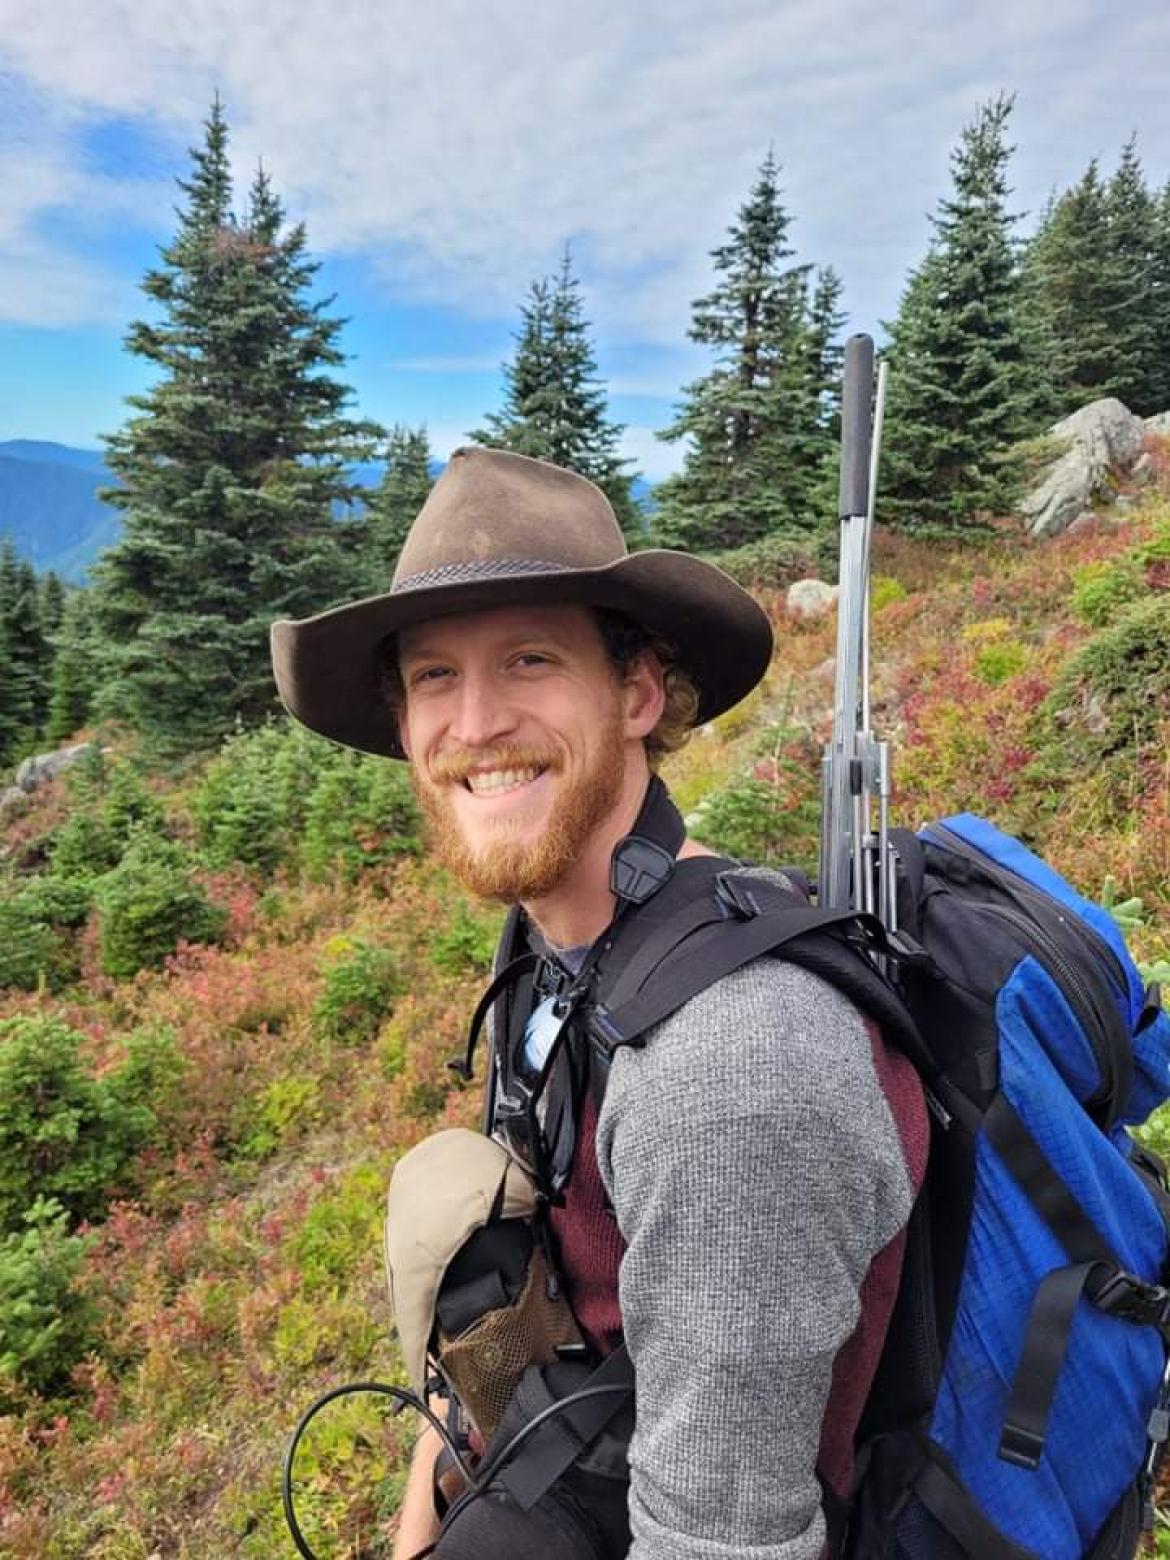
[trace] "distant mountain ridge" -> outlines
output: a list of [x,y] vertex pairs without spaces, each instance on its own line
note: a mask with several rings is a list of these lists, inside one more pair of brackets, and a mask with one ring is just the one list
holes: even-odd
[[13,440],[0,443],[0,536],[10,537],[19,555],[31,561],[39,571],[53,570],[69,581],[79,581],[98,553],[118,537],[121,522],[117,511],[98,497],[98,490],[114,481],[99,451],[80,449],[48,441]]
[[[80,583],[99,553],[117,540],[121,530],[120,512],[97,497],[100,488],[116,484],[114,476],[105,465],[102,452],[46,441],[18,439],[0,442],[0,538],[10,537],[19,555],[31,561],[40,572],[51,570],[70,582]],[[366,463],[354,469],[353,480],[365,487],[377,486],[384,468],[379,463]],[[651,497],[651,486],[639,477],[634,482],[634,496],[644,502]],[[438,477],[445,463],[434,462],[432,471]]]

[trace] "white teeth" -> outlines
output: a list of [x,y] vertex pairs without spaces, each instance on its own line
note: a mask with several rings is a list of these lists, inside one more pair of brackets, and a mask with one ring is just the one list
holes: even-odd
[[539,767],[521,770],[485,772],[467,775],[467,785],[473,793],[482,795],[509,789],[535,780],[542,771]]

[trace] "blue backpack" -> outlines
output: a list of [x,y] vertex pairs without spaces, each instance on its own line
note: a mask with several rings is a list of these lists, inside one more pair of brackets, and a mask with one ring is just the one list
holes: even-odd
[[809,966],[848,993],[916,1063],[932,1114],[932,1145],[925,1187],[912,1216],[898,1303],[858,1437],[856,1486],[846,1510],[826,1506],[833,1554],[869,1560],[1130,1560],[1152,1520],[1153,1485],[1170,1418],[1170,1206],[1162,1165],[1128,1133],[1170,1097],[1170,1022],[1156,988],[1146,988],[1110,913],[1088,902],[1028,849],[979,818],[963,814],[914,834],[892,830],[899,857],[899,932],[889,936],[870,918],[812,909],[804,898],[736,873],[726,860],[695,858],[629,919],[612,983],[603,977],[592,1001],[590,1026],[603,1086],[607,1059],[721,975],[767,952]]

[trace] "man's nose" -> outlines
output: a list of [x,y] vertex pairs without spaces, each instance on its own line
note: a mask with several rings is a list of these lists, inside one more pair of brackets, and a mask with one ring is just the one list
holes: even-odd
[[514,730],[517,720],[517,712],[495,680],[490,675],[465,673],[460,682],[456,707],[448,735],[466,747],[484,747],[507,736]]

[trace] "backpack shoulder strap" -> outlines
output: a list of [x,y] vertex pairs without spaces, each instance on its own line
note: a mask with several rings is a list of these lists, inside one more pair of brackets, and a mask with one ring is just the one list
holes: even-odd
[[[485,1070],[484,1102],[481,1118],[481,1130],[490,1137],[495,1123],[495,1094],[497,1075],[496,1057],[497,1047],[506,1043],[518,1008],[515,1000],[516,992],[502,989],[495,996],[497,980],[529,949],[524,928],[524,913],[518,904],[509,909],[493,959],[489,1004],[495,1002],[489,1026]],[[531,992],[531,973],[523,977],[527,981],[526,994]],[[465,1075],[470,1076],[470,1055]]]
[[930,1067],[927,1053],[912,1019],[896,993],[865,955],[885,948],[885,934],[877,919],[852,912],[818,910],[803,902],[797,891],[764,878],[728,871],[725,862],[711,869],[706,890],[675,909],[671,915],[646,930],[643,938],[621,947],[626,959],[610,985],[604,982],[589,1016],[590,1033],[607,1058],[621,1045],[641,1044],[647,1031],[710,985],[765,954],[777,954],[822,976],[870,1016],[922,1069]]

